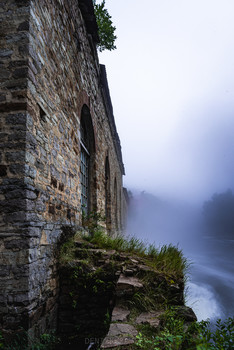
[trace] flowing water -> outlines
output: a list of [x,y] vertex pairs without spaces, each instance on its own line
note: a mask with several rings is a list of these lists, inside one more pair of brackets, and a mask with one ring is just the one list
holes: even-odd
[[209,319],[213,322],[218,318],[222,318],[233,317],[234,313],[234,240],[226,239],[216,239],[211,235],[206,237],[202,221],[202,213],[201,206],[192,206],[185,202],[173,203],[163,202],[154,196],[142,193],[131,200],[127,233],[135,236],[149,243],[155,243],[157,246],[171,243],[178,246],[182,249],[184,254],[191,263],[188,274],[188,279],[186,291],[186,304],[192,307],[196,314],[199,321]]

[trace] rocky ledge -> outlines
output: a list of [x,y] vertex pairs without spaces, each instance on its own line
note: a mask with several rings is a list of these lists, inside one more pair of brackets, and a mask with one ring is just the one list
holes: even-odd
[[179,278],[164,273],[149,265],[145,258],[134,254],[124,253],[113,250],[100,249],[89,243],[77,239],[72,246],[68,247],[69,258],[63,256],[60,265],[60,281],[59,320],[59,332],[68,350],[69,346],[75,349],[79,344],[79,349],[93,349],[97,348],[106,349],[130,349],[142,327],[148,326],[157,333],[163,326],[163,315],[168,307],[175,306],[178,313],[187,322],[195,321],[196,317],[193,310],[184,305],[184,288],[183,277]]

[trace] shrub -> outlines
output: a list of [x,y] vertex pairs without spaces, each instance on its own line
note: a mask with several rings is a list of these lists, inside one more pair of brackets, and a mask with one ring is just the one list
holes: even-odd
[[31,340],[26,331],[22,331],[22,333],[18,334],[15,338],[10,344],[5,344],[4,339],[0,333],[0,349],[7,350],[51,350],[55,349],[56,344],[60,343],[59,342],[59,338],[55,335],[53,333],[49,334],[46,333],[41,335],[40,339],[38,340]]
[[234,318],[229,318],[225,321],[217,320],[214,330],[212,330],[209,321],[194,322],[187,326],[184,323],[183,319],[176,317],[175,311],[172,309],[165,314],[165,321],[163,330],[159,334],[144,335],[141,331],[137,337],[137,341],[136,345],[137,349],[152,350],[230,350],[234,348]]

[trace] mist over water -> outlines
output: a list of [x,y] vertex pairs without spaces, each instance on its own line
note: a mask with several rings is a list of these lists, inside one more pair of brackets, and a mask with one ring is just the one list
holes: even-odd
[[143,192],[134,194],[130,201],[129,214],[127,232],[149,243],[154,243],[158,246],[172,243],[182,249],[185,256],[191,263],[188,273],[188,278],[186,294],[186,304],[192,307],[197,316],[198,320],[204,320],[209,318],[212,321],[218,318],[225,318],[234,315],[234,258],[233,254],[234,250],[234,240],[233,233],[222,237],[208,233],[205,224],[204,226],[203,201],[199,204],[191,204],[190,202],[179,200],[164,200],[154,195]]
[[[131,204],[129,216],[128,233],[157,244],[178,244],[185,254],[192,262],[188,295],[188,303],[193,306],[199,319],[225,317],[234,314],[233,287],[233,241],[234,223],[231,235],[220,235],[207,232],[203,222],[202,208],[204,201],[210,200],[214,193],[224,193],[226,189],[234,187],[234,116],[234,23],[233,19],[234,5],[233,0],[185,0],[169,1],[147,0],[147,16],[142,16],[142,1],[134,0],[134,8],[130,0],[109,1],[108,6],[116,28],[118,50],[110,53],[105,51],[101,55],[102,61],[106,64],[117,126],[121,141],[126,172],[125,187],[143,190],[154,195],[136,193]],[[181,199],[176,200],[168,196]]]

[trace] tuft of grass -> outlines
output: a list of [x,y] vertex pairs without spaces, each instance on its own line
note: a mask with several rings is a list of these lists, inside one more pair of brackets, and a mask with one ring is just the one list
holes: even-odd
[[119,234],[115,237],[111,237],[105,233],[101,228],[94,230],[90,236],[82,236],[83,239],[86,240],[100,248],[105,249],[113,249],[120,252],[125,252],[135,254],[145,259],[149,265],[158,270],[167,274],[173,275],[177,278],[184,278],[185,273],[189,266],[187,259],[183,256],[183,252],[177,246],[169,245],[164,245],[160,248],[156,248],[153,244],[148,245],[141,240],[135,237],[125,237]]
[[159,249],[154,249],[151,245],[148,251],[149,263],[152,267],[156,268],[160,271],[162,271],[176,276],[182,278],[187,270],[190,264],[187,259],[183,256],[183,252],[177,247],[170,244],[168,245],[164,245]]
[[131,310],[137,310],[143,312],[152,311],[150,310],[155,310],[156,307],[157,309],[157,303],[155,299],[155,295],[152,295],[148,289],[145,293],[137,292],[135,292],[132,298],[127,301],[127,305],[129,306]]
[[130,237],[127,241],[127,251],[131,253],[132,252],[143,256],[147,254],[147,248],[146,244],[142,241],[134,237]]
[[151,244],[148,246],[148,250],[147,252],[149,257],[152,258],[156,257],[158,255],[159,251],[158,247],[157,249],[155,245],[156,244]]

